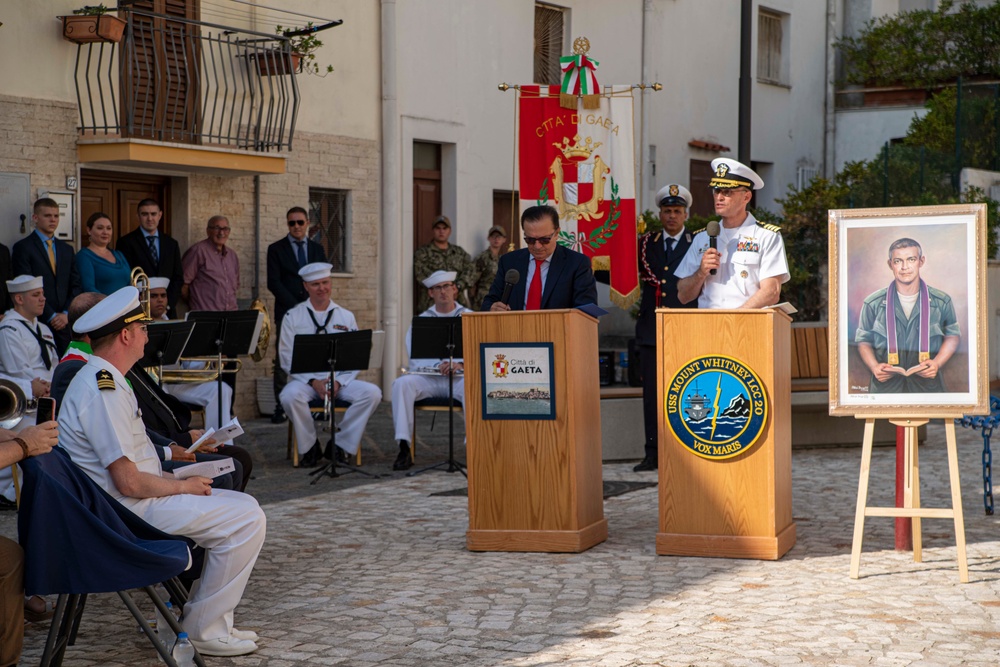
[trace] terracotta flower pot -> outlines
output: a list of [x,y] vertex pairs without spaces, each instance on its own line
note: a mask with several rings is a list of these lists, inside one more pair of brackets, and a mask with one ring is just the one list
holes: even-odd
[[261,76],[277,76],[289,74],[299,69],[302,56],[295,53],[288,53],[281,51],[265,51],[262,52],[250,54],[250,58],[255,62],[257,69]]
[[118,43],[122,38],[126,24],[122,18],[108,14],[99,15],[73,15],[60,17],[63,22],[63,39],[79,44],[98,42],[109,42]]

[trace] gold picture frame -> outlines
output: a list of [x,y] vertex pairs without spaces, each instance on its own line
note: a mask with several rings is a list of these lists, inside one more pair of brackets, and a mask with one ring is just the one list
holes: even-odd
[[[986,283],[986,203],[927,206],[832,210],[828,211],[830,288],[829,407],[830,415],[877,418],[944,417],[989,413]],[[907,327],[885,321],[885,304],[914,313],[914,301],[928,303],[928,317],[923,323],[909,318]],[[928,289],[918,288],[916,295],[898,297],[887,293],[896,285],[913,284],[913,270]],[[925,362],[951,347],[955,348],[943,364]],[[890,262],[889,247],[901,240],[904,247],[894,250],[895,270]],[[910,246],[910,258],[903,258],[907,238],[916,241],[920,249]],[[871,368],[875,367],[884,380],[877,379]],[[930,348],[923,354],[913,346]]]

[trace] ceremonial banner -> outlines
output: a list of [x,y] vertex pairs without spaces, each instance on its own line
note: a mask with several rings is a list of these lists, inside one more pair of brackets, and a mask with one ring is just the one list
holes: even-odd
[[597,109],[567,109],[560,105],[560,86],[520,86],[518,154],[520,209],[547,203],[559,210],[560,222],[559,244],[590,256],[594,270],[609,270],[612,302],[626,309],[639,297],[633,143],[633,100],[630,86],[606,87]]

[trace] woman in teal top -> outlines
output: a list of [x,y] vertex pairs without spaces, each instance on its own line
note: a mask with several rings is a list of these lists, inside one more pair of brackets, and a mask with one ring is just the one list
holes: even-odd
[[131,283],[131,268],[122,253],[108,248],[114,232],[110,217],[106,213],[97,212],[90,216],[86,224],[89,231],[89,245],[75,254],[76,267],[80,275],[83,291],[98,292],[108,295]]

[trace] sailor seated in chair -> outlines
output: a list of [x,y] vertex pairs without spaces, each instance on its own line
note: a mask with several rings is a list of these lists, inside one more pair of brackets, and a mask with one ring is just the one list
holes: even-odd
[[256,651],[256,634],[233,627],[233,610],[237,607],[264,541],[266,518],[254,498],[240,492],[211,489],[209,478],[195,476],[180,480],[163,474],[159,461],[146,432],[134,393],[124,374],[142,357],[147,339],[145,319],[135,287],[124,287],[100,302],[73,324],[73,331],[90,335],[93,355],[68,386],[59,416],[60,442],[75,462],[100,486],[143,520],[167,533],[188,537],[206,550],[205,566],[186,606],[182,626],[199,652],[206,655],[227,656],[242,655]]
[[[415,401],[431,398],[447,398],[449,394],[449,374],[462,372],[464,367],[461,359],[454,359],[454,366],[446,359],[411,359],[408,373],[396,379],[392,386],[392,407],[395,437],[399,445],[399,453],[393,465],[393,470],[407,470],[413,465],[409,440],[413,431]],[[456,317],[469,310],[457,302],[456,271],[436,271],[423,281],[435,305],[421,313],[419,317]],[[456,376],[453,383],[453,393],[456,403],[461,404],[464,396],[464,377]],[[406,345],[408,356],[411,352],[412,340],[412,325],[406,336]]]

